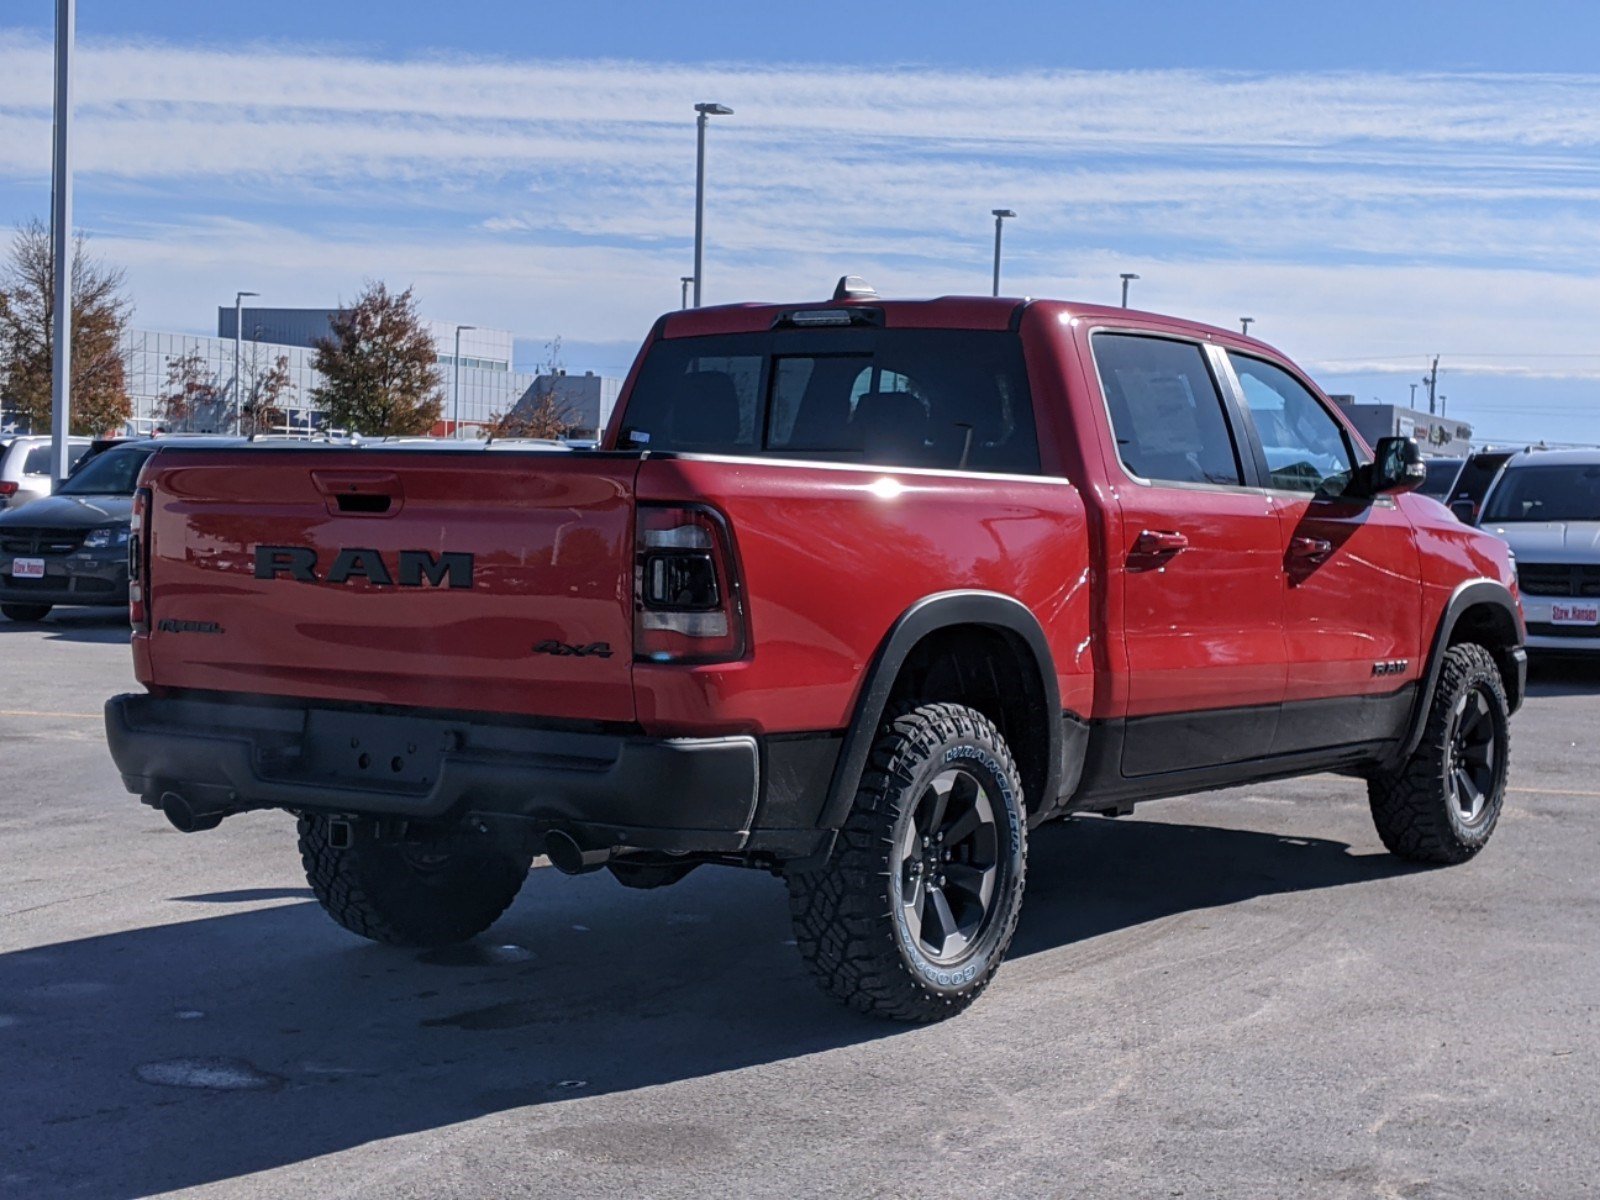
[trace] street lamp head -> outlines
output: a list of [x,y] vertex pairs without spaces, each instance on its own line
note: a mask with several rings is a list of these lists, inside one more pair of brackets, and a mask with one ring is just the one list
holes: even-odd
[[1135,273],[1121,273],[1120,278],[1125,281],[1136,281],[1142,277]]
[[1007,209],[994,209],[991,214],[997,218],[1006,219],[1015,218],[1017,215],[1015,211]]
[[246,297],[258,297],[260,293],[253,291],[238,291],[236,294],[236,301]]
[[680,276],[680,282],[684,284],[688,284],[693,282],[695,277],[691,275]]
[[695,111],[705,116],[713,116],[732,115],[734,110],[727,106],[715,103],[698,103],[694,105]]

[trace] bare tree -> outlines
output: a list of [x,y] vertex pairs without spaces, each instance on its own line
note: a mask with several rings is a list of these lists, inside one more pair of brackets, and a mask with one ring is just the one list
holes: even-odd
[[355,305],[334,314],[330,336],[317,340],[314,364],[324,383],[313,391],[313,399],[325,412],[332,427],[377,436],[429,433],[442,415],[442,375],[438,367],[435,343],[418,315],[412,289],[392,294],[381,281],[369,283]]
[[287,355],[276,355],[267,366],[264,362],[259,343],[253,343],[244,364],[242,386],[244,399],[241,407],[239,432],[246,436],[272,432],[286,424],[288,408],[293,407],[296,399],[296,390]]
[[486,436],[493,439],[514,438],[558,439],[568,435],[576,423],[576,414],[571,404],[560,395],[560,381],[565,375],[562,351],[562,338],[558,336],[545,346],[545,357],[536,370],[536,382],[508,412],[491,414],[485,427]]
[[[19,227],[0,271],[0,389],[35,432],[50,432],[53,418],[51,398],[54,343],[54,284],[52,242],[48,227],[36,219]],[[123,293],[124,273],[86,255],[84,237],[75,239],[72,264],[73,296],[71,388],[71,434],[94,435],[121,430],[131,414],[120,343],[132,306]]]
[[220,404],[225,389],[211,369],[204,355],[197,350],[187,354],[169,358],[165,388],[153,406],[153,414],[159,425],[166,430],[191,430],[197,417],[210,413]]

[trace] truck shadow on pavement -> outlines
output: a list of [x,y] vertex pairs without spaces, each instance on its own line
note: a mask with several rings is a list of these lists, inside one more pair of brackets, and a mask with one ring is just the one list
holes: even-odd
[[1588,696],[1600,693],[1600,655],[1554,657],[1536,653],[1531,659],[1529,666],[1528,694],[1530,698]]
[[[429,953],[388,949],[355,941],[289,887],[178,897],[170,923],[0,955],[0,1120],[8,1135],[0,1152],[0,1195],[136,1196],[231,1179],[374,1142],[555,1101],[628,1091],[832,1051],[877,1039],[943,1036],[870,1020],[834,1005],[813,986],[792,945],[782,886],[755,873],[703,870],[669,891],[630,892],[602,874],[571,881],[539,869],[512,910],[488,936],[467,946]],[[1385,854],[1354,854],[1342,843],[1229,829],[1083,818],[1035,832],[1029,893],[1012,957],[1041,955],[1168,916],[1266,895],[1370,882],[1408,870]],[[1160,951],[1141,942],[1079,966],[1087,972],[1127,969],[1129,959]],[[526,1112],[518,1136],[535,1145],[567,1123]],[[233,897],[264,907],[187,921],[195,902],[224,905]],[[1034,1003],[1008,997],[1004,969],[982,1005]]]
[[16,622],[0,618],[0,635],[30,633],[45,640],[105,644],[128,644],[131,634],[127,609],[123,607],[56,610],[42,622]]

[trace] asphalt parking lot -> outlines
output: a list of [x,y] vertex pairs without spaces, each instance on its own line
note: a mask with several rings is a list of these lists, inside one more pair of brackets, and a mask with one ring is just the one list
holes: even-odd
[[756,873],[702,870],[670,890],[628,892],[604,874],[572,880],[540,868],[490,937],[451,952],[404,952],[364,944],[326,919],[304,888],[288,817],[254,813],[187,837],[123,792],[103,747],[99,702],[133,683],[118,616],[67,612],[36,628],[0,624],[0,1195],[123,1197],[178,1191],[207,1196],[874,1196],[1565,1197],[1593,1194],[1600,1152],[1600,665],[1536,664],[1532,699],[1514,723],[1513,795],[1492,845],[1467,867],[1418,871],[1386,856],[1372,830],[1361,784],[1331,776],[1151,804],[1130,819],[1078,819],[1035,834],[1026,907],[1010,961],[973,1011],[940,1027],[909,1029],[867,1021],[833,1005],[809,981],[791,945],[782,885]]

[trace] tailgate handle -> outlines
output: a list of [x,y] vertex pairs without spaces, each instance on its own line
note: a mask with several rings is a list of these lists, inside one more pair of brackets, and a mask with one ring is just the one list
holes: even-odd
[[310,473],[314,484],[325,499],[330,514],[377,517],[392,516],[400,510],[403,502],[403,491],[398,474],[392,472],[315,470]]

